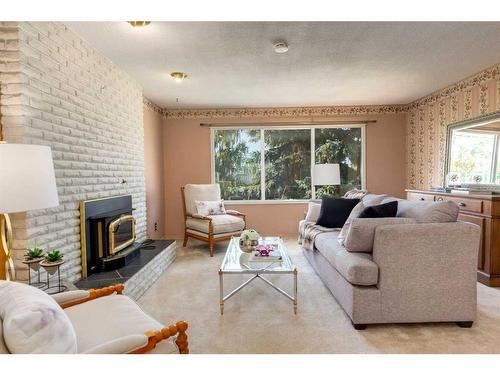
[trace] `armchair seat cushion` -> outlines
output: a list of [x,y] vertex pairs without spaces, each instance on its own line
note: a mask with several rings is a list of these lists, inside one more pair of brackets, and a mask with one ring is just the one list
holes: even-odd
[[[207,216],[212,219],[213,229],[214,234],[228,233],[237,232],[243,230],[245,226],[245,222],[241,217],[233,215],[225,214],[227,215],[217,215]],[[209,223],[207,220],[188,218],[186,221],[186,227],[189,229],[208,234],[209,230]]]
[[[132,300],[128,297],[123,295],[111,295],[92,300],[87,302],[70,307],[64,310],[72,324],[76,333],[77,341],[77,348],[79,353],[89,351],[101,345],[133,335],[143,335],[148,331],[156,331],[162,329],[163,325],[148,315]],[[173,341],[171,339],[160,342],[154,352],[160,351],[164,353],[178,353],[178,349]],[[133,350],[138,348],[127,348],[126,352]],[[130,340],[130,342],[141,342],[136,340]]]

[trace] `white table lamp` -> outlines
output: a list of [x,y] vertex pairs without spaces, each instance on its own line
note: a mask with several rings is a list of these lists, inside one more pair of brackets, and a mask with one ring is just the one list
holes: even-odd
[[313,181],[314,185],[340,185],[341,181],[340,180],[340,173],[339,164],[315,164],[313,170]]
[[52,207],[59,205],[52,155],[50,147],[45,146],[18,144],[9,144],[0,142],[0,279],[7,279],[16,277],[12,257],[12,230],[8,213],[13,213]]

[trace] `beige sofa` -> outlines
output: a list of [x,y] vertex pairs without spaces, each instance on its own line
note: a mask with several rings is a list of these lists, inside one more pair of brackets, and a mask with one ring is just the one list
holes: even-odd
[[[338,239],[339,231],[325,232],[315,236],[314,251],[303,249],[303,254],[350,318],[356,329],[365,329],[367,324],[388,323],[455,322],[462,327],[470,327],[476,318],[476,270],[479,241],[479,227],[469,223],[457,222],[458,209],[452,202],[423,202],[398,200],[398,217],[411,219],[400,224],[380,225],[375,227],[371,252],[350,252]],[[354,219],[349,230],[355,234],[362,221],[371,219]],[[379,195],[378,203],[384,203],[397,198]],[[362,201],[367,202],[374,195],[367,195]],[[349,242],[357,242],[352,234]],[[298,227],[303,228],[303,223]]]

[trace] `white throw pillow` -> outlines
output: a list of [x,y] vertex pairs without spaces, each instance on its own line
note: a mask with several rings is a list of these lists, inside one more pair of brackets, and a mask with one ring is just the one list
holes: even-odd
[[225,215],[226,211],[222,200],[216,201],[200,201],[196,200],[195,202],[198,214],[203,216],[216,215]]
[[44,353],[51,354],[77,354],[77,341],[74,329],[69,319],[52,297],[40,290],[22,283],[7,281],[0,281],[0,319],[3,323],[3,333],[5,343],[11,353],[16,354]]
[[308,202],[308,210],[305,219],[306,222],[312,222],[316,223],[319,217],[321,209],[321,203],[312,202]]

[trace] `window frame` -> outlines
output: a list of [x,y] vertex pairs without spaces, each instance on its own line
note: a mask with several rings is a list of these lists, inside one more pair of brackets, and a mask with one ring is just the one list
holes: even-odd
[[[215,139],[214,134],[216,130],[234,130],[251,129],[260,131],[260,159],[261,175],[260,179],[261,193],[261,199],[255,200],[225,200],[224,204],[228,205],[233,204],[241,205],[250,204],[303,204],[316,199],[316,190],[312,171],[315,163],[315,129],[340,128],[361,128],[361,163],[360,170],[361,188],[366,190],[366,123],[362,122],[356,124],[327,124],[304,126],[277,126],[273,125],[267,126],[264,122],[262,126],[248,125],[239,125],[215,126],[210,127],[210,136],[211,180],[212,184],[216,183],[215,176],[215,153],[214,149],[215,143]],[[307,199],[269,200],[265,196],[265,153],[264,130],[311,130],[311,170],[311,198]]]
[[[486,182],[475,183],[473,182],[464,182],[464,184],[485,185],[489,185],[496,184],[496,175],[498,167],[498,157],[500,153],[500,135],[496,132],[489,131],[485,130],[474,130],[474,128],[470,128],[470,133],[481,134],[494,135],[492,150],[491,164],[490,169],[490,180]],[[451,155],[450,157],[450,169],[452,164]],[[463,129],[456,129],[459,130],[468,130],[468,128]],[[450,156],[451,154],[451,149],[452,145],[450,145]]]

